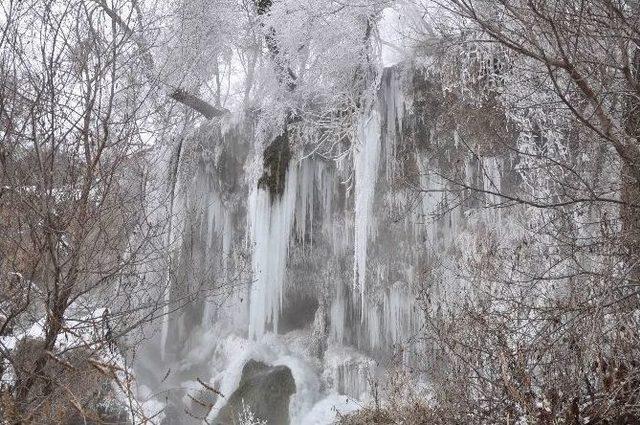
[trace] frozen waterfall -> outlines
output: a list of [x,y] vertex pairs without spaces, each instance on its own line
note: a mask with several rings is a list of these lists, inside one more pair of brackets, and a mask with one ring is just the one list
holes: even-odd
[[[155,391],[170,386],[184,388],[186,404],[197,410],[189,399],[201,393],[196,378],[228,396],[239,388],[243,366],[250,360],[289,367],[298,388],[291,398],[289,415],[293,424],[325,423],[332,405],[347,412],[355,401],[370,398],[371,384],[379,381],[392,360],[412,364],[421,361],[420,342],[406,345],[423,325],[423,310],[455,299],[460,289],[454,277],[425,283],[424,272],[435,261],[448,262],[450,253],[474,243],[473,226],[504,219],[482,208],[499,200],[488,195],[484,202],[451,200],[443,189],[447,183],[438,177],[437,171],[452,164],[455,156],[463,156],[459,170],[466,180],[490,191],[503,183],[505,166],[501,158],[486,157],[481,161],[465,154],[454,129],[438,133],[429,117],[412,112],[428,95],[413,87],[401,68],[384,69],[376,100],[354,121],[350,164],[336,164],[317,155],[302,158],[294,152],[286,165],[285,180],[280,193],[256,185],[255,157],[263,152],[253,126],[240,120],[223,132],[196,131],[185,147],[192,166],[181,175],[182,197],[177,198],[182,246],[174,259],[176,284],[171,294],[196,283],[212,287],[211,294],[179,315],[170,315],[161,335],[174,354],[155,360],[168,375],[155,377]],[[227,401],[219,397],[205,415],[212,421]],[[428,288],[429,300],[420,297]],[[180,397],[171,403],[185,403]]]

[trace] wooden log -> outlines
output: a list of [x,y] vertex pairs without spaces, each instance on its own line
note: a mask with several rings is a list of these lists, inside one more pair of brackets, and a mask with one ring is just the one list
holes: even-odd
[[222,116],[228,114],[228,110],[223,108],[221,109],[217,108],[205,101],[183,89],[177,89],[169,95],[171,98],[193,109],[209,119]]

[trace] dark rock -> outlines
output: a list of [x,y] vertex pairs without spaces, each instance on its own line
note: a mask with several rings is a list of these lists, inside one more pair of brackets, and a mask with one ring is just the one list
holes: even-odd
[[318,300],[313,296],[297,293],[288,297],[284,304],[279,318],[278,333],[284,334],[297,329],[303,329],[313,323],[315,315],[319,305]]
[[285,186],[287,169],[292,156],[289,143],[289,139],[287,129],[285,129],[283,133],[277,136],[274,140],[265,150],[263,157],[264,167],[264,171],[258,182],[258,187],[269,191],[274,199],[281,196],[284,192]]
[[238,389],[230,396],[228,402],[221,410],[213,424],[222,425],[237,423],[239,414],[243,411],[243,404],[251,411],[256,419],[263,421],[268,425],[289,425],[289,403],[291,394],[296,392],[295,382],[290,369],[285,366],[269,366],[260,362],[250,360],[245,364]]

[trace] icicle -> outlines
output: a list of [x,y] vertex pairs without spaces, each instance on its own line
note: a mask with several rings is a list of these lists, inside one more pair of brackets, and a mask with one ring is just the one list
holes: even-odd
[[375,362],[370,358],[365,356],[349,347],[334,346],[325,353],[325,365],[327,369],[327,374],[335,389],[338,393],[350,396],[356,399],[360,399],[367,396],[372,376],[375,371]]
[[[333,214],[333,199],[338,193],[337,177],[330,171],[329,171],[324,163],[318,163],[318,178],[317,176],[319,197],[321,203],[322,225],[322,231],[325,237],[332,241],[333,233],[339,225],[334,219]],[[339,252],[342,253],[341,247],[334,244],[331,245],[335,253]],[[344,242],[344,237],[342,239]]]
[[364,122],[360,123],[358,130],[358,138],[360,145],[354,154],[354,166],[356,179],[354,193],[355,199],[354,248],[354,286],[359,287],[362,299],[364,300],[367,254],[367,247],[369,235],[374,227],[373,207],[378,170],[380,151],[380,121],[377,111],[372,110]]
[[332,302],[330,310],[330,325],[331,337],[333,341],[340,343],[344,343],[344,334],[346,314],[346,309],[345,300],[343,295],[344,291],[342,291],[339,284],[335,300]]
[[[219,275],[223,284],[227,282],[229,274],[231,251],[231,246],[233,235],[233,230],[231,217],[231,213],[225,206],[218,192],[215,190],[207,192],[205,203],[207,223],[207,237],[205,247],[206,252],[209,258],[209,262],[216,270],[220,269]],[[214,309],[216,300],[212,301],[208,300],[205,305],[203,325],[207,326],[214,322]]]
[[[181,231],[179,227],[180,221],[175,218],[184,216],[185,212],[178,200],[179,196],[176,192],[179,177],[178,168],[182,147],[182,142],[178,145],[175,157],[170,160],[175,161],[172,165],[169,176],[170,186],[169,191],[170,199],[168,211],[168,228],[165,242],[167,247],[181,245],[174,239],[175,235],[180,235]],[[163,277],[165,287],[161,288],[164,291],[163,298],[164,305],[162,311],[163,315],[160,340],[161,354],[163,361],[166,357],[168,349],[167,345],[169,340],[170,316],[171,290],[173,283],[171,278],[174,256],[173,250],[169,249],[168,264]]]
[[307,234],[312,238],[313,228],[306,228],[313,225],[314,195],[315,182],[317,177],[315,168],[318,168],[314,160],[304,160],[300,165],[300,169],[298,187],[299,187],[298,198],[298,203],[295,214],[295,227],[297,236],[300,241],[306,242]]
[[379,309],[378,305],[369,301],[365,300],[363,307],[363,314],[362,314],[365,319],[368,332],[368,339],[369,347],[373,349],[379,348],[381,345],[381,331]]
[[396,156],[397,140],[400,135],[397,131],[402,129],[404,114],[404,105],[405,101],[402,92],[400,78],[396,69],[384,69],[382,92],[380,101],[385,125],[384,143],[385,162],[384,166],[386,180],[390,181],[396,173]]
[[401,282],[396,282],[385,295],[383,312],[384,310],[384,316],[386,333],[390,342],[394,344],[400,343],[410,336],[414,328],[415,318],[415,300],[411,293],[405,289]]
[[420,175],[420,187],[424,188],[425,192],[421,194],[421,199],[420,208],[415,209],[418,216],[414,218],[421,232],[425,232],[426,236],[425,241],[428,247],[436,245],[438,241],[437,235],[438,231],[438,226],[433,216],[439,213],[439,207],[443,200],[443,186],[436,183],[429,172],[427,165],[428,160],[417,155],[416,157]]
[[252,193],[249,202],[253,248],[252,262],[253,280],[250,292],[249,323],[249,338],[256,339],[265,334],[268,325],[272,323],[273,331],[277,333],[278,325],[278,319],[281,309],[289,242],[293,225],[296,198],[297,168],[296,164],[291,164],[288,170],[284,194],[278,199],[272,199],[271,194],[263,189],[255,188]]

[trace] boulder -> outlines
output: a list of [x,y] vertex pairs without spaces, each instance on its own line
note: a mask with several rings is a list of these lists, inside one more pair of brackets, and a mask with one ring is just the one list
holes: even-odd
[[226,405],[222,409],[213,423],[217,425],[240,423],[239,419],[247,408],[256,420],[267,425],[289,425],[289,406],[290,396],[296,392],[296,386],[290,369],[285,366],[269,366],[261,362],[250,360],[244,366],[241,379],[237,389],[229,398]]

